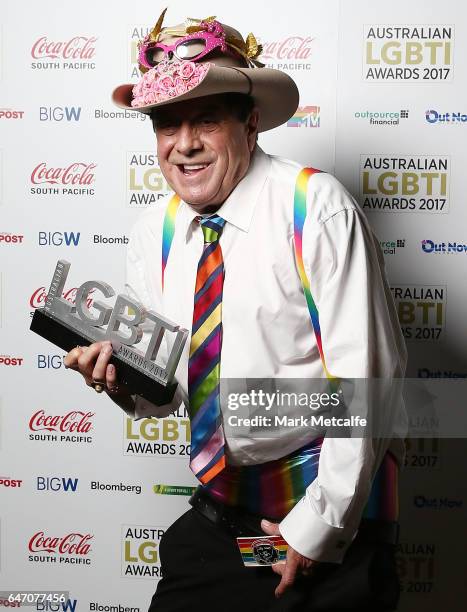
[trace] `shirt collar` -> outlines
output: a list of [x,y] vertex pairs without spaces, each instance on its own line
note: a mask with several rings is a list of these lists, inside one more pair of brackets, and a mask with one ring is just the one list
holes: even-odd
[[[269,172],[271,162],[269,157],[257,144],[250,165],[246,174],[238,184],[216,213],[228,222],[243,231],[248,232],[255,207],[260,194]],[[185,233],[187,242],[191,234],[192,222],[199,214],[183,201],[181,203],[181,228]]]

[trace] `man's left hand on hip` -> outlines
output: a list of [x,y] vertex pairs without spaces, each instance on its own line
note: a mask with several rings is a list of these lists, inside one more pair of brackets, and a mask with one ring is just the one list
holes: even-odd
[[[276,563],[271,566],[273,571],[281,576],[281,580],[275,591],[275,597],[281,597],[287,589],[293,585],[297,577],[301,575],[310,575],[319,562],[313,560],[303,556],[295,550],[289,544],[285,562]],[[279,524],[270,522],[264,519],[261,522],[261,527],[267,535],[280,535]]]

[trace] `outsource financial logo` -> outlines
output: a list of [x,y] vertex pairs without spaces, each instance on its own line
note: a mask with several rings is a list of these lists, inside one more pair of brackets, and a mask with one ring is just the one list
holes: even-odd
[[47,36],[41,36],[34,41],[31,48],[31,57],[34,61],[31,62],[31,68],[35,70],[93,70],[96,68],[95,59],[97,38],[93,36],[83,36],[77,35],[67,40],[61,41],[50,40]]
[[425,118],[428,123],[433,124],[439,123],[446,124],[463,124],[467,123],[467,114],[459,112],[450,112],[440,113],[435,110],[426,110],[425,113]]
[[421,248],[424,253],[447,254],[454,254],[467,253],[467,245],[463,243],[456,242],[452,242],[444,243],[446,242],[435,243],[434,241],[425,239],[421,241]]
[[408,119],[409,115],[409,110],[391,111],[358,111],[353,114],[356,119],[364,119],[372,126],[379,126],[383,125],[388,126],[392,126],[399,125],[401,119]]

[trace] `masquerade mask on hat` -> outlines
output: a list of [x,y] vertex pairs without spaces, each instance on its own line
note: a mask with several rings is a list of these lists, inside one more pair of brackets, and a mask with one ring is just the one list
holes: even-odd
[[161,61],[175,58],[179,60],[198,61],[214,50],[222,53],[244,58],[247,65],[262,65],[258,62],[253,61],[261,54],[262,46],[258,44],[254,36],[251,32],[245,41],[232,35],[227,35],[222,25],[211,16],[203,20],[188,18],[185,24],[185,29],[164,28],[163,34],[182,37],[175,44],[167,45],[160,42],[163,21],[167,8],[162,13],[155,27],[139,44],[139,52],[138,59],[140,69],[143,73],[157,65]]

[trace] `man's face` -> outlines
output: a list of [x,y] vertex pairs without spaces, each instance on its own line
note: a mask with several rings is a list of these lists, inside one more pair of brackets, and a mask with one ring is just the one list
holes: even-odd
[[247,171],[256,140],[258,113],[254,110],[245,124],[231,114],[221,97],[214,95],[172,104],[157,110],[155,124],[159,165],[165,178],[173,190],[186,202],[198,211],[214,209],[223,203]]

